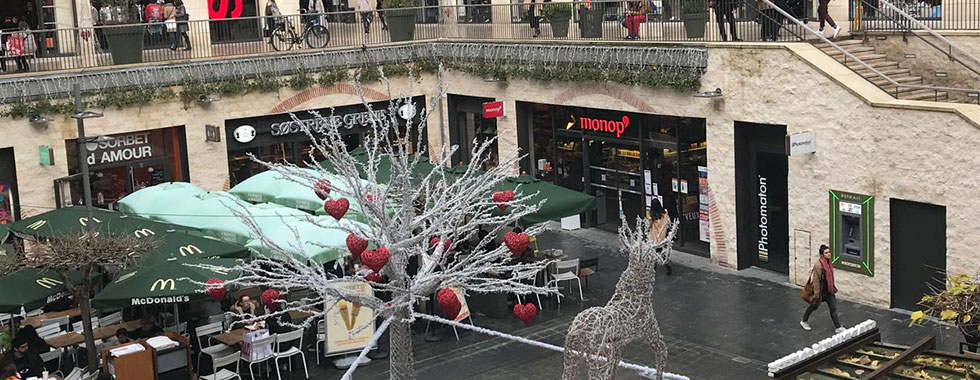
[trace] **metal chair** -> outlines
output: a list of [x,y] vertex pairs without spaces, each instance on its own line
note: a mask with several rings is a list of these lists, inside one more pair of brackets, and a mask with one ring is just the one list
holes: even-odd
[[[580,297],[580,301],[584,299],[582,292],[582,287],[580,278],[578,277],[580,260],[578,259],[559,261],[549,268],[549,273],[552,279],[550,283],[557,286],[560,282],[565,281],[571,282],[574,281],[578,283]],[[560,295],[558,301],[560,306]]]
[[185,337],[188,337],[187,330],[187,322],[182,322],[176,325],[163,328],[164,332],[172,332]]
[[99,370],[95,370],[94,372],[89,373],[82,376],[81,380],[97,380],[99,376],[100,372]]
[[224,313],[216,315],[212,315],[208,317],[208,324],[221,323],[223,329],[225,326],[226,319]]
[[[234,352],[234,349],[222,343],[211,343],[211,335],[222,333],[222,324],[219,322],[200,326],[195,329],[195,332],[200,350],[200,354],[198,358],[197,368],[200,369],[201,358],[206,355],[212,358],[212,363],[216,357],[227,355],[228,352]],[[209,344],[207,345],[203,344],[206,340]]]
[[55,336],[61,335],[65,332],[61,329],[61,325],[57,324],[47,324],[49,325],[44,325],[36,329],[36,331],[41,338],[46,340]]
[[324,351],[326,348],[326,324],[325,320],[321,319],[318,323],[316,329],[316,340],[315,344],[316,352],[316,362],[319,367],[321,355],[320,352],[321,342],[324,346]]
[[[305,353],[301,350],[304,331],[301,329],[297,329],[292,331],[280,334],[276,334],[275,345],[276,348],[274,353],[277,376],[278,379],[282,380],[279,367],[279,359],[287,359],[289,364],[290,372],[292,369],[292,361],[288,359],[296,355],[300,355],[302,360],[305,375],[308,380],[309,376],[305,358]],[[290,342],[297,342],[297,344],[285,350],[282,350],[282,344]]]
[[[235,378],[240,379],[239,370],[239,362],[238,357],[239,353],[237,351],[233,351],[223,356],[215,357],[213,363],[213,373],[210,375],[203,375],[198,378],[202,380],[227,380]],[[230,371],[224,367],[230,366],[231,364],[235,364],[235,372]]]
[[598,263],[599,257],[593,257],[595,258],[585,259],[580,261],[580,267],[578,273],[578,277],[585,279],[585,284],[588,288],[588,278],[594,275],[598,276],[599,272]]
[[70,320],[68,316],[63,316],[63,317],[41,320],[40,324],[42,328],[43,327],[55,324],[59,326],[63,326],[66,331],[69,327]]
[[64,380],[81,380],[84,371],[85,370],[79,367],[76,367],[72,369],[72,371],[67,375],[63,376]]
[[100,326],[109,326],[114,324],[121,323],[123,318],[123,314],[121,310],[116,312],[112,313],[102,317],[98,320]]
[[[72,324],[72,331],[82,334],[84,329],[83,321],[79,321]],[[97,317],[92,317],[91,320],[93,330],[97,329],[101,326],[100,323],[100,319]]]
[[62,361],[62,357],[64,352],[64,348],[60,348],[56,349],[53,349],[50,351],[42,353],[39,355],[43,363],[47,364],[48,363],[57,360],[58,364],[56,368],[61,368]]
[[[276,357],[275,353],[270,350],[269,354],[254,358],[252,358],[251,355],[247,356],[242,350],[239,360],[249,363],[249,371],[251,379],[255,379],[252,367],[255,364],[260,364]],[[252,352],[259,350],[263,347],[270,347],[276,342],[276,335],[270,335],[270,336],[252,341],[251,348],[252,346]],[[277,369],[277,375],[278,373],[278,367]]]

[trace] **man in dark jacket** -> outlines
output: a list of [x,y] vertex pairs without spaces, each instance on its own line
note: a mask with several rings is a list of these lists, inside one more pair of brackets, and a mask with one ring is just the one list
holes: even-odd
[[21,377],[25,379],[29,377],[40,377],[44,371],[43,362],[37,349],[31,346],[26,335],[22,334],[18,334],[13,341],[11,350],[5,353],[0,360],[0,367],[5,367],[12,363],[16,366],[17,370]]

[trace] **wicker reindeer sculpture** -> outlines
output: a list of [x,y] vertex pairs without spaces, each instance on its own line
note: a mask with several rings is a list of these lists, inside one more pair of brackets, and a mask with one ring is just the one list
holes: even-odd
[[[588,308],[577,315],[570,327],[565,342],[564,367],[563,380],[582,379],[582,365],[587,364],[588,380],[610,380],[614,379],[623,348],[635,341],[646,343],[654,352],[654,360],[658,378],[662,380],[667,357],[667,350],[654,315],[652,296],[655,280],[655,265],[666,263],[671,252],[673,239],[676,232],[676,222],[665,223],[661,230],[648,234],[651,226],[647,220],[638,218],[635,229],[631,229],[625,222],[619,231],[620,239],[626,248],[622,250],[628,254],[628,265],[617,284],[615,292],[605,306]],[[651,236],[665,236],[661,241],[651,241]]]

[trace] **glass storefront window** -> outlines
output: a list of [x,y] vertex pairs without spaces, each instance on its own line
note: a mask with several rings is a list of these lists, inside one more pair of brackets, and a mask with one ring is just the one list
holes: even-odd
[[699,168],[705,168],[707,164],[705,133],[705,124],[703,119],[680,119],[678,123],[678,133],[680,149],[679,164],[680,181],[685,185],[681,188],[687,190],[681,194],[681,216],[682,222],[680,232],[682,245],[699,251],[708,252],[708,242],[701,241],[702,233],[701,219],[705,217],[701,211],[706,208],[706,199],[701,199]]
[[550,182],[555,182],[557,176],[557,172],[555,164],[555,148],[553,106],[533,104],[532,129],[532,146],[533,152],[532,157],[535,162],[531,162],[534,169],[535,176],[539,179]]

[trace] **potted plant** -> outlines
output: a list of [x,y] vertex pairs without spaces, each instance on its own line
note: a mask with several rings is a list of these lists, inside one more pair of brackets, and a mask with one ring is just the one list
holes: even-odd
[[927,309],[912,312],[910,325],[923,322],[927,316],[937,318],[941,321],[947,322],[959,329],[964,336],[965,341],[973,345],[980,345],[980,280],[977,276],[960,275],[956,276],[947,276],[945,289],[936,289],[929,295],[924,295],[919,303]]
[[585,3],[580,9],[579,14],[580,18],[579,23],[581,35],[584,38],[602,38],[602,26],[604,11],[598,6],[593,7],[591,3]]
[[572,7],[570,3],[553,2],[545,4],[543,8],[543,16],[548,20],[551,25],[553,37],[559,37],[563,38],[568,36],[569,21],[572,14]]
[[391,41],[393,42],[414,40],[416,20],[416,9],[411,9],[417,6],[415,0],[386,0],[384,4],[385,8],[384,15],[387,22]]
[[133,13],[134,8],[129,0],[103,0],[100,13],[104,27],[101,30],[106,39],[114,64],[142,63],[142,57],[145,27],[138,23],[138,18]]
[[709,17],[706,0],[684,0],[681,4],[683,22],[687,38],[703,38],[705,34],[706,24]]

